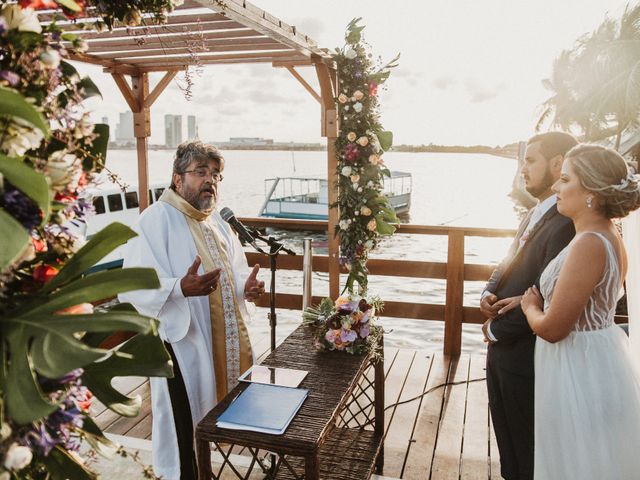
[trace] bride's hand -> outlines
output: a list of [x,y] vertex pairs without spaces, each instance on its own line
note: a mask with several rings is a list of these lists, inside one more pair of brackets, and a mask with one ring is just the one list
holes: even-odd
[[521,303],[522,295],[518,296],[515,296],[502,299],[494,303],[493,307],[497,308],[497,315],[503,315],[517,307]]
[[522,297],[521,304],[522,309],[526,316],[531,309],[536,309],[542,311],[544,303],[543,299],[540,293],[535,285],[528,289]]

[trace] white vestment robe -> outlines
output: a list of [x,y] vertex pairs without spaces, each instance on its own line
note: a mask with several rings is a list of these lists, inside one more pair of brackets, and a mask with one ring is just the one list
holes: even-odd
[[[132,303],[140,313],[158,319],[160,337],[171,344],[183,377],[191,411],[194,431],[197,423],[218,403],[213,358],[209,296],[184,297],[179,283],[195,259],[198,252],[184,214],[166,202],[158,201],[143,212],[134,228],[138,235],[127,243],[123,267],[148,267],[156,269],[160,282],[160,288],[156,290],[139,290],[119,295],[119,301]],[[153,465],[155,474],[166,480],[180,480],[180,465],[178,444],[171,402],[166,378],[150,378],[153,419],[152,431]],[[246,322],[249,318],[244,299],[244,285],[250,272],[242,246],[228,225],[215,210],[210,219],[226,247],[235,282],[235,297],[240,304],[239,309]],[[201,264],[199,274],[205,273]]]

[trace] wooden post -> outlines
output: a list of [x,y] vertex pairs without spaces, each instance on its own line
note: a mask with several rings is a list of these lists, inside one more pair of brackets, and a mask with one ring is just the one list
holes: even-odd
[[[328,201],[329,205],[334,204],[337,200],[338,193],[337,188],[337,159],[334,145],[338,134],[338,121],[336,101],[336,95],[334,87],[337,83],[337,72],[323,63],[315,63],[321,91],[321,106],[322,136],[327,137],[327,161]],[[329,267],[329,297],[336,299],[340,292],[340,279],[339,250],[340,240],[338,236],[334,235],[335,228],[339,221],[339,210],[335,208],[329,208],[328,215],[328,245]]]
[[448,232],[448,253],[446,287],[445,321],[444,344],[444,353],[447,355],[460,355],[461,351],[461,344],[463,309],[464,279],[464,231],[456,231]]
[[145,100],[149,93],[149,82],[148,73],[141,73],[136,75],[132,76],[132,91],[138,103],[138,111],[134,111],[134,133],[136,140],[138,167],[138,186],[139,208],[141,212],[149,206],[149,198],[148,153],[148,139],[150,135],[150,108],[144,106]]

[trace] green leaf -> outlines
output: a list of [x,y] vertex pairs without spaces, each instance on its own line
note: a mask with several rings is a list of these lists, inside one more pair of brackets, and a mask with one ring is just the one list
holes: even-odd
[[84,435],[86,439],[95,451],[96,450],[100,455],[106,457],[112,457],[117,452],[119,445],[105,437],[103,433],[95,423],[92,418],[87,416],[85,417],[81,431]]
[[49,136],[49,125],[41,113],[19,93],[13,90],[4,87],[0,87],[0,115],[6,115],[19,118],[29,123],[38,129],[42,131],[46,138]]
[[63,7],[67,8],[69,10],[76,12],[80,12],[81,8],[75,1],[71,0],[56,0],[56,4],[57,3]]
[[376,227],[378,232],[382,235],[391,235],[395,232],[396,228],[392,225],[384,221],[383,219],[376,216]]
[[48,456],[40,458],[45,465],[47,472],[52,480],[95,480],[99,478],[97,474],[89,470],[83,465],[82,465],[63,448],[57,445]]
[[84,100],[94,96],[98,96],[102,99],[102,95],[96,84],[92,81],[90,77],[86,76],[81,79],[77,86]]
[[37,172],[28,165],[23,162],[21,158],[12,158],[0,153],[0,173],[12,184],[36,203],[44,213],[42,223],[46,222],[49,218],[51,202],[51,197],[48,183],[44,174]]
[[[94,170],[98,172],[102,170],[102,165],[106,163],[106,157],[108,148],[109,136],[109,124],[96,124],[94,127],[95,138],[90,145],[86,145],[86,149],[90,154],[83,162],[83,169],[86,171]],[[100,160],[102,164],[94,162],[96,159]]]
[[0,230],[2,233],[0,236],[0,269],[3,269],[14,262],[18,258],[30,241],[30,236],[22,225],[11,215],[7,213],[4,209],[0,208]]
[[86,276],[62,288],[57,292],[52,294],[42,301],[38,301],[21,312],[21,316],[32,315],[39,313],[50,313],[79,304],[101,300],[114,296],[119,293],[142,289],[157,289],[160,285],[156,271],[150,268],[128,268],[119,270],[103,271]]
[[77,70],[73,65],[66,61],[62,60],[60,64],[60,68],[64,77],[66,78],[70,78],[76,76],[80,77],[79,76],[79,74]]
[[[57,403],[50,403],[40,388],[31,363],[31,357],[28,351],[28,342],[24,340],[30,336],[24,325],[10,330],[6,335],[9,349],[2,358],[7,372],[6,377],[7,385],[11,387],[4,390],[6,411],[9,417],[18,424],[26,424],[47,416],[57,409]],[[10,359],[9,367],[6,362]]]
[[118,222],[114,222],[103,229],[96,234],[68,261],[54,278],[44,286],[42,291],[46,293],[50,292],[59,287],[78,278],[103,258],[118,247],[137,235],[130,227]]
[[103,361],[92,364],[86,368],[83,377],[83,382],[102,403],[115,412],[124,416],[134,416],[138,414],[141,402],[140,395],[130,398],[114,389],[110,384],[114,376],[142,376],[173,377],[173,366],[169,355],[165,348],[162,340],[157,336],[139,334],[125,342],[117,351],[128,354],[133,358],[127,358],[120,356],[113,356]]
[[380,144],[382,150],[386,152],[390,149],[393,143],[393,133],[390,131],[379,131],[375,133],[378,137]]

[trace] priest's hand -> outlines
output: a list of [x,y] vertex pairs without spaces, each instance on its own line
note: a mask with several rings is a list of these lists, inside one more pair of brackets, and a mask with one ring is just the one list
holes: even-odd
[[201,275],[198,274],[198,269],[201,263],[201,258],[198,254],[193,263],[189,268],[186,275],[181,279],[180,284],[184,297],[195,296],[202,296],[211,294],[217,287],[220,275],[220,269],[216,269]]
[[256,300],[264,293],[264,289],[265,283],[257,280],[257,275],[259,271],[260,267],[258,264],[254,265],[254,266],[245,283],[244,292],[245,299],[252,302]]

